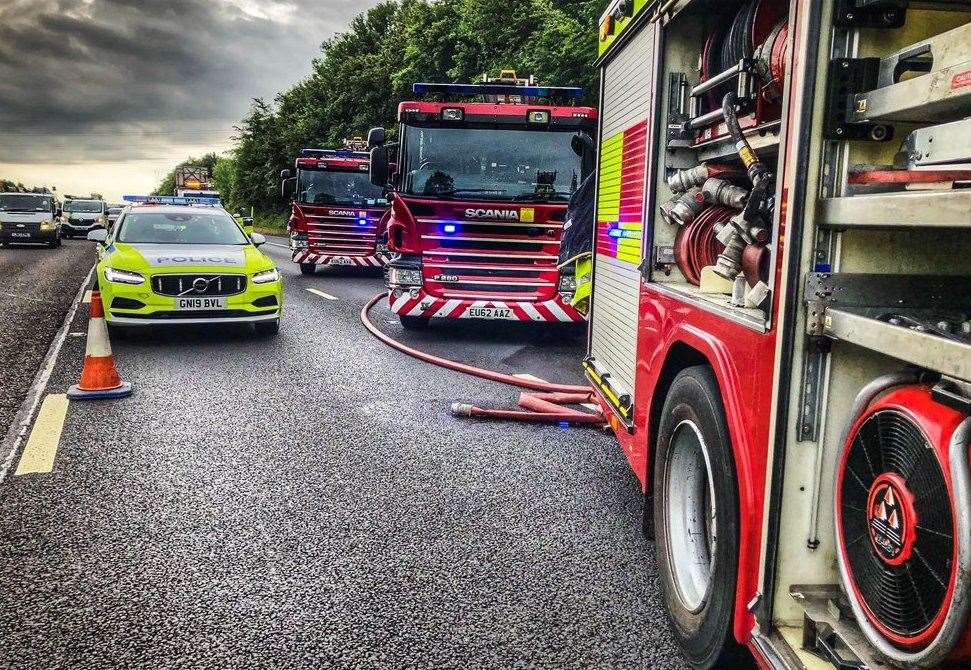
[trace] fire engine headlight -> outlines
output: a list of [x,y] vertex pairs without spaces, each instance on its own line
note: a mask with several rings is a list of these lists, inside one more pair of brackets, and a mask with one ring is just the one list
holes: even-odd
[[544,124],[549,123],[550,119],[550,114],[548,111],[538,110],[528,112],[528,119],[530,123],[540,124]]
[[133,285],[138,285],[144,283],[144,277],[140,274],[133,272],[126,271],[109,268],[105,268],[105,278],[112,283],[117,283]]
[[575,275],[565,275],[560,278],[559,285],[559,293],[571,294],[575,293],[577,288],[577,283]]
[[254,284],[265,284],[279,281],[280,277],[279,273],[276,268],[258,273],[253,276],[252,280]]
[[293,249],[305,249],[309,247],[308,241],[305,235],[301,235],[292,235],[290,239],[291,247]]
[[423,278],[422,271],[418,269],[405,269],[391,267],[388,272],[388,283],[395,286],[421,286],[423,282]]
[[460,108],[446,108],[442,110],[442,119],[445,121],[451,121],[455,122],[464,120],[464,111]]

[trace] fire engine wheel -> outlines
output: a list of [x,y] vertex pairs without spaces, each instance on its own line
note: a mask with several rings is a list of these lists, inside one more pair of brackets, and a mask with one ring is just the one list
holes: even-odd
[[317,270],[316,264],[310,263],[301,263],[300,268],[301,274],[311,276],[316,274]]
[[406,330],[421,330],[426,329],[429,325],[430,321],[429,317],[406,315],[401,314],[399,318],[402,325]]
[[719,391],[713,372],[705,365],[682,370],[673,382],[665,402],[658,432],[654,480],[654,522],[659,571],[667,612],[674,633],[691,665],[696,668],[747,667],[751,659],[735,641],[732,633],[734,614],[739,536],[737,491],[733,456]]

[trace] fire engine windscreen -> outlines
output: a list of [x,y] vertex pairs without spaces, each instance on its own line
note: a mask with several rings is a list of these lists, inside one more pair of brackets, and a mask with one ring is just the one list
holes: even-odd
[[7,195],[0,195],[0,211],[9,212],[51,212],[53,208],[52,198],[40,195],[22,194],[9,194]]
[[420,127],[408,127],[405,131],[405,143],[400,170],[403,177],[402,192],[407,195],[447,198],[468,196],[476,200],[539,202],[567,202],[579,185],[581,178],[581,160],[571,148],[574,131]]
[[316,204],[346,206],[380,206],[388,204],[383,189],[370,183],[369,174],[365,172],[348,172],[300,169],[298,177],[298,202],[306,204]]
[[216,212],[188,212],[182,213],[134,212],[125,217],[118,241],[131,244],[171,244],[244,245],[248,243],[247,237],[230,216]]

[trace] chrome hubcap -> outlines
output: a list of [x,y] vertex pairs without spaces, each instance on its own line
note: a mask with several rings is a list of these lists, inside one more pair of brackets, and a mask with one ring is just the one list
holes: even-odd
[[674,578],[677,594],[685,608],[692,612],[699,612],[707,601],[717,543],[716,506],[708,449],[699,429],[692,421],[685,420],[675,428],[667,458],[664,497],[666,538],[669,549],[670,571]]

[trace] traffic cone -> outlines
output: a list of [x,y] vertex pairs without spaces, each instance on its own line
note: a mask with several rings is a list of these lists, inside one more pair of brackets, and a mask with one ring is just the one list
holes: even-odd
[[132,395],[132,385],[122,381],[115,365],[110,344],[100,291],[92,291],[90,317],[87,338],[85,360],[80,382],[68,390],[68,398],[75,400],[93,400],[123,398]]

